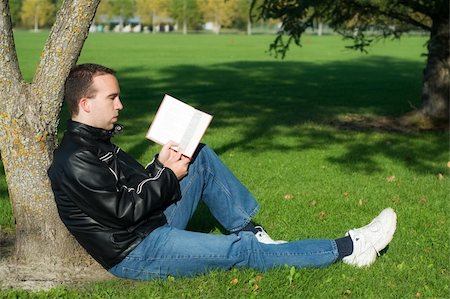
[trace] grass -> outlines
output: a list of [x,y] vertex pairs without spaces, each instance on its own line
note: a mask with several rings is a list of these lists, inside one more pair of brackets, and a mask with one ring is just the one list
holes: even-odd
[[[449,159],[448,132],[416,132],[406,133],[350,128],[344,129],[330,125],[330,121],[342,116],[356,114],[371,116],[399,116],[420,105],[421,76],[424,66],[425,38],[416,36],[375,44],[368,55],[345,49],[346,43],[336,36],[304,36],[302,48],[292,48],[285,60],[275,59],[265,52],[274,36],[150,35],[124,34],[91,34],[85,44],[79,63],[91,61],[107,65],[117,70],[125,109],[120,113],[127,132],[114,141],[145,164],[159,148],[143,138],[163,93],[170,93],[215,116],[204,139],[257,197],[262,207],[255,221],[262,222],[273,237],[290,240],[304,238],[333,238],[341,236],[347,229],[364,225],[384,207],[391,206],[398,212],[398,227],[395,237],[386,253],[369,269],[357,269],[338,263],[326,269],[290,269],[286,266],[265,273],[249,270],[218,271],[198,277],[145,282],[114,280],[35,293],[15,290],[0,291],[0,297],[77,298],[187,298],[191,297],[214,298],[258,297],[267,298],[442,298],[449,296],[449,180],[447,163]],[[16,32],[16,44],[24,77],[30,81],[47,35]],[[0,192],[0,229],[13,230],[13,223],[3,174]],[[191,225],[193,230],[218,232],[217,225],[202,206]],[[63,111],[61,119],[67,119],[67,113]],[[61,133],[66,124],[61,120]]]

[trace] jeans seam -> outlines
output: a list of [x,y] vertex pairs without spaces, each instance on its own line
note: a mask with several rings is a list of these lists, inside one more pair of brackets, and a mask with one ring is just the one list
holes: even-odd
[[318,251],[305,253],[287,252],[279,253],[265,252],[259,249],[250,249],[242,250],[231,256],[223,255],[186,255],[172,256],[150,257],[143,258],[141,257],[132,257],[128,256],[124,258],[131,261],[146,261],[150,262],[155,261],[161,261],[169,259],[172,260],[196,259],[197,258],[220,259],[235,258],[244,255],[251,254],[255,254],[263,256],[273,256],[277,257],[294,256],[307,256],[329,254],[333,254],[333,256],[336,256],[334,248],[332,250]]

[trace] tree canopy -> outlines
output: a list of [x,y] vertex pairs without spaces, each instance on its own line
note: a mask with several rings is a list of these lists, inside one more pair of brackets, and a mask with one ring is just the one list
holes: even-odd
[[449,71],[450,67],[449,42],[449,0],[289,0],[260,0],[254,0],[252,4],[253,14],[264,19],[281,19],[282,26],[270,48],[277,55],[285,56],[292,41],[301,46],[301,37],[305,30],[312,27],[315,21],[319,20],[327,24],[346,38],[353,40],[353,45],[349,46],[363,51],[376,39],[392,37],[399,38],[405,33],[415,30],[429,32],[427,63],[424,72],[424,77],[422,89],[422,103],[421,114],[436,120],[449,120]]
[[[416,30],[431,31],[433,19],[448,18],[448,1],[440,0],[429,1],[425,0],[339,0],[320,0],[316,1],[300,0],[262,0],[262,4],[256,7],[255,0],[252,9],[257,12],[257,16],[267,19],[281,19],[282,27],[275,42],[271,46],[278,54],[285,55],[290,43],[300,44],[300,39],[305,30],[312,27],[316,20],[320,20],[330,26],[345,37],[354,40],[353,47],[364,51],[376,38],[399,37],[406,32]],[[288,38],[287,42],[284,37]]]

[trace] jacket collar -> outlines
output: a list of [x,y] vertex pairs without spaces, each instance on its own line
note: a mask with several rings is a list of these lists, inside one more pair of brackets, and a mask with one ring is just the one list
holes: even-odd
[[114,135],[118,134],[123,130],[123,126],[119,124],[115,124],[112,130],[107,130],[90,126],[83,123],[77,122],[69,119],[67,125],[67,131],[74,134],[87,138],[91,139],[104,140],[108,140]]

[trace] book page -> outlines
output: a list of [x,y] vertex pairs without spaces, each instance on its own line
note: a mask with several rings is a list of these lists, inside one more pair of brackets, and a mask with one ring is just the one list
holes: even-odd
[[165,95],[146,136],[149,139],[163,145],[171,141],[177,143],[178,147],[173,149],[182,152],[185,156],[192,157],[204,133],[212,120],[212,116],[193,107],[169,95]]

